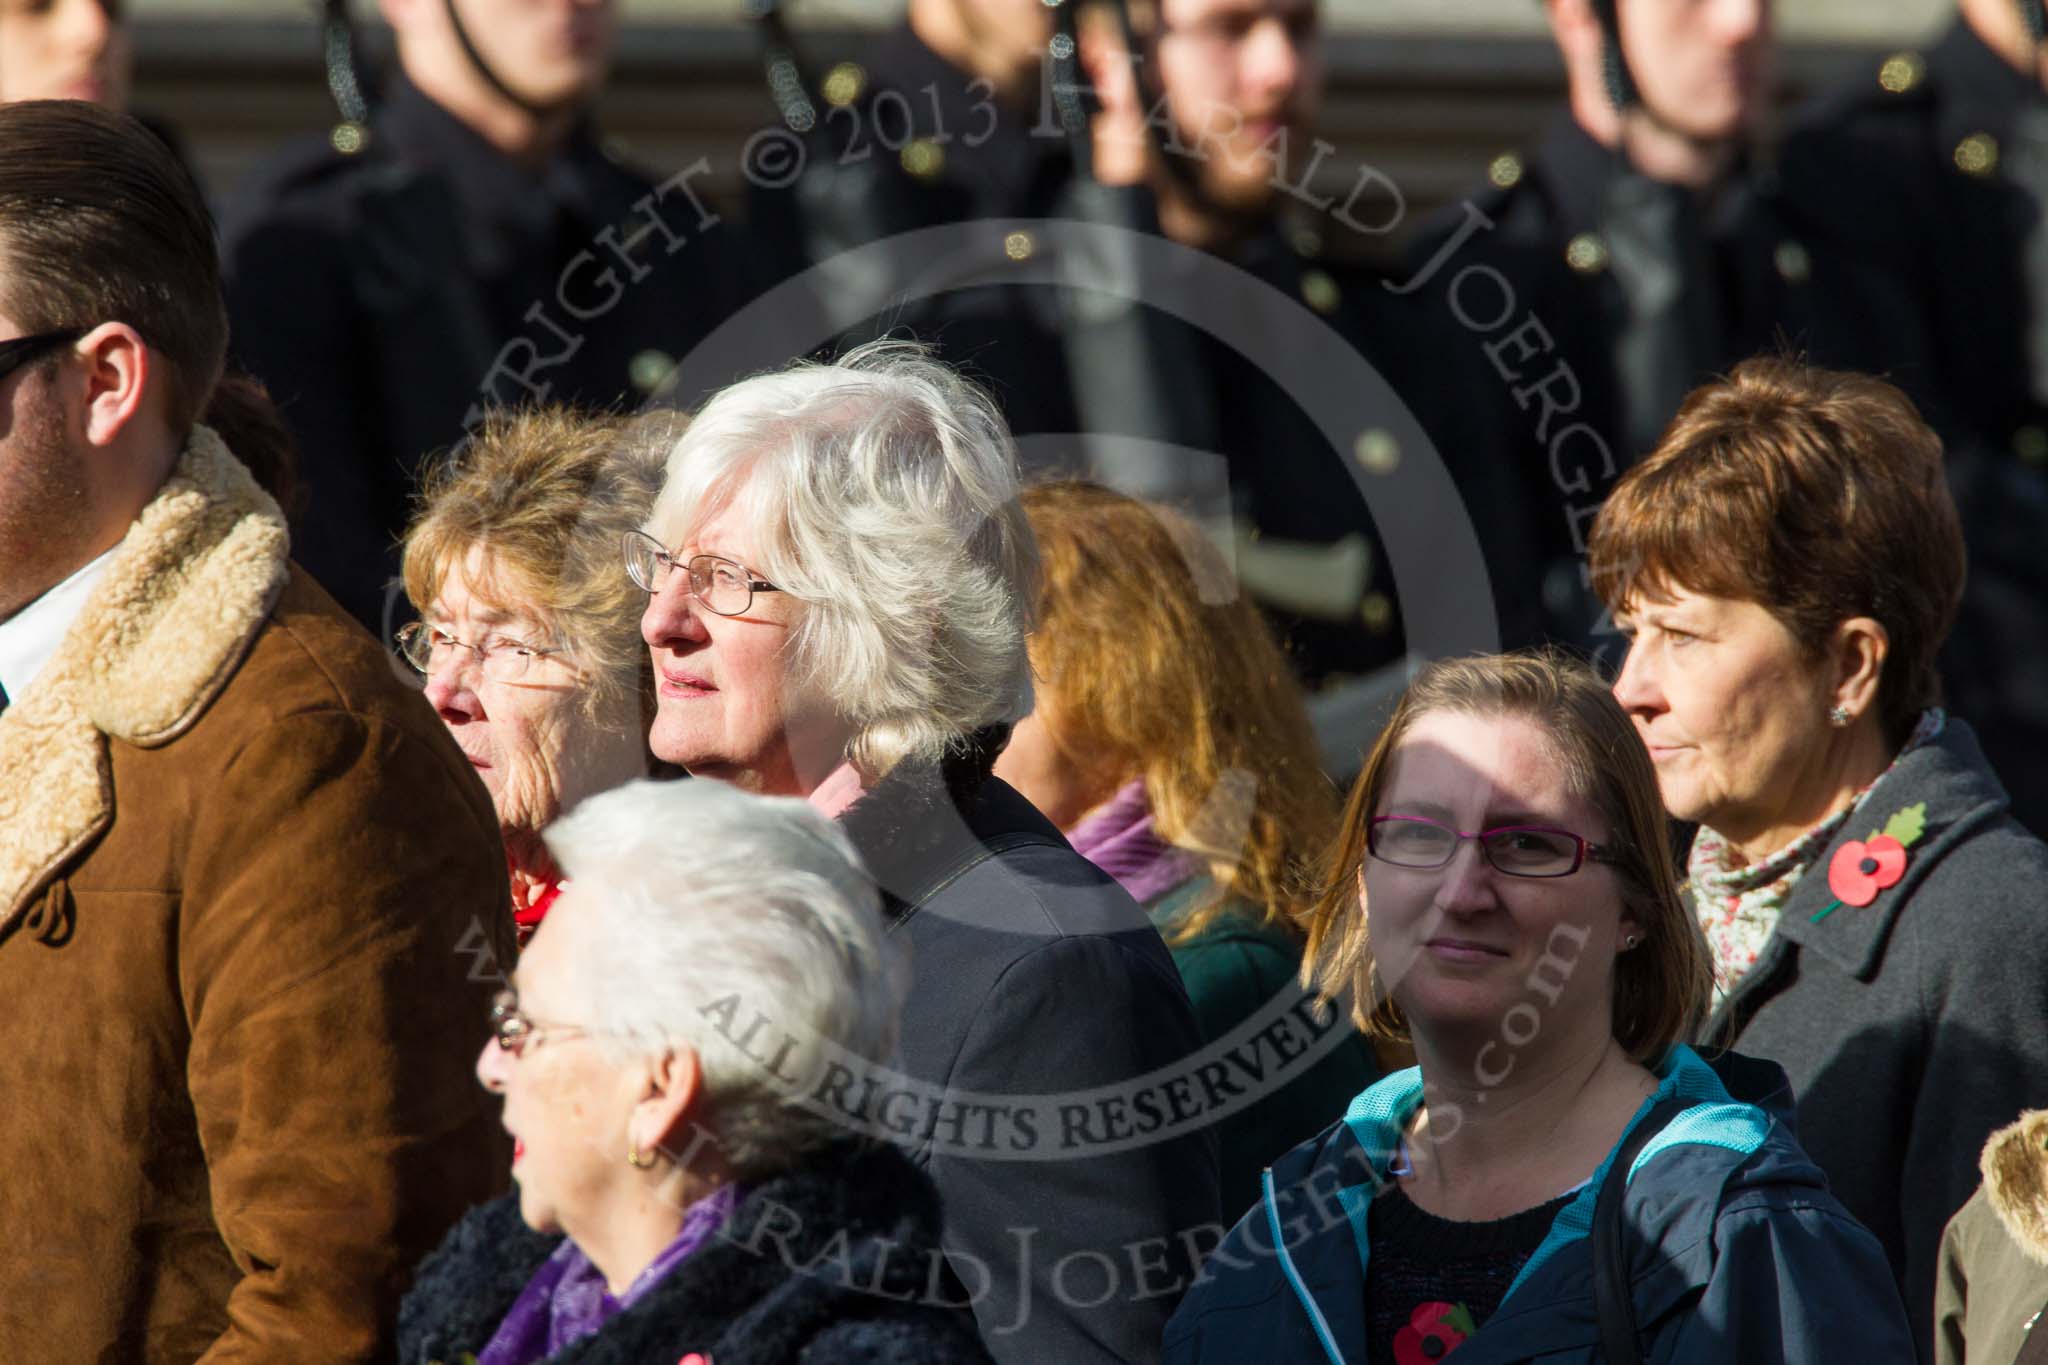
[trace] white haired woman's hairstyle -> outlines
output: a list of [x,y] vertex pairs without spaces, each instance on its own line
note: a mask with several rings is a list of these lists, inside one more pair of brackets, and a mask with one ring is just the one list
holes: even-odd
[[[618,1060],[688,1045],[699,1055],[708,1108],[703,1126],[741,1179],[783,1169],[846,1131],[827,1108],[806,1104],[815,1079],[834,1060],[885,1061],[893,1049],[909,972],[902,947],[885,935],[879,892],[839,827],[799,799],[755,796],[713,780],[638,781],[591,798],[549,828],[545,838],[589,924],[585,948],[567,963],[567,975],[596,1042]],[[738,1045],[759,1014],[767,1018],[751,1039],[758,1060]]]
[[1014,722],[1032,709],[1025,641],[1036,592],[1036,547],[1020,507],[1015,445],[988,395],[912,342],[882,341],[865,344],[831,364],[804,363],[735,383],[706,402],[674,449],[649,525],[673,548],[730,506],[756,538],[757,571],[807,606],[793,638],[792,686],[817,688],[854,732],[847,756],[870,782],[907,757],[933,762],[983,727]]

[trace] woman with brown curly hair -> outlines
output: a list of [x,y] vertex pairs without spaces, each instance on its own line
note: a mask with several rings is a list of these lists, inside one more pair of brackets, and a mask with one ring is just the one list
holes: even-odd
[[454,455],[429,471],[404,548],[404,587],[421,620],[397,631],[399,653],[424,677],[425,694],[493,797],[512,874],[514,915],[524,945],[558,895],[561,884],[539,834],[550,821],[585,797],[651,773],[646,734],[653,713],[650,663],[637,632],[645,598],[618,566],[621,536],[640,527],[660,487],[667,441],[681,426],[666,415],[630,421],[555,408],[495,415]]
[[[1287,663],[1252,604],[1240,595],[1219,553],[1180,515],[1092,484],[1064,482],[1028,488],[1021,499],[1040,548],[1043,578],[1036,629],[1030,641],[1036,708],[1018,726],[995,769],[1063,829],[1078,851],[1123,883],[1166,937],[1207,1043],[1223,1039],[1267,1007],[1300,999],[1299,872],[1333,828],[1337,806]],[[1261,1166],[1326,1124],[1331,1113],[1381,1071],[1369,1046],[1347,1034],[1280,1086],[1236,1107],[1219,1125],[1225,1212],[1251,1205]]]

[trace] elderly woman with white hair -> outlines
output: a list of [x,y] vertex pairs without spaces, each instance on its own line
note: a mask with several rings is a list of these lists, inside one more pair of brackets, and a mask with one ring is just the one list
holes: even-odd
[[547,845],[570,879],[493,1010],[495,1029],[476,1066],[484,1087],[502,1096],[518,1191],[472,1211],[424,1264],[400,1314],[401,1361],[523,1365],[541,1361],[872,1362],[882,1365],[986,1362],[969,1314],[927,1293],[940,1252],[938,1199],[929,1181],[893,1145],[853,1134],[807,1097],[827,1067],[873,1067],[893,1046],[906,982],[902,945],[885,936],[877,894],[841,831],[799,800],[755,797],[716,782],[637,783],[591,798],[548,830]]
[[[704,404],[675,448],[645,536],[629,537],[628,570],[651,595],[641,626],[656,668],[657,712],[649,740],[657,757],[761,792],[804,797],[839,820],[883,890],[892,937],[911,943],[914,969],[893,1088],[839,1084],[824,1095],[853,1122],[894,1132],[936,1182],[946,1205],[952,1292],[972,1302],[992,1354],[1004,1361],[1142,1361],[1156,1357],[1164,1322],[1218,1219],[1216,1148],[1201,1089],[1176,1070],[1200,1042],[1173,960],[1135,902],[990,769],[1013,723],[1032,709],[1025,636],[1037,565],[1008,433],[986,395],[911,345],[878,343],[829,365],[805,364],[731,385]],[[1156,1089],[1170,1075],[1180,1097],[1172,1106]]]

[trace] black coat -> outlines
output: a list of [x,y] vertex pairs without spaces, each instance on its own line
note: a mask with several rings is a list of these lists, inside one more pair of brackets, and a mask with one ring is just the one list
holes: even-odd
[[[879,44],[860,83],[842,62],[829,83],[842,99],[806,128],[807,160],[795,183],[754,193],[750,221],[786,277],[864,245],[930,233],[871,298],[882,312],[853,326],[848,340],[885,332],[924,340],[992,392],[1017,436],[1026,475],[1073,474],[1183,508],[1232,549],[1239,584],[1261,608],[1311,690],[1389,669],[1410,650],[1447,654],[1534,640],[1525,496],[1502,480],[1498,433],[1475,425],[1474,383],[1498,385],[1472,339],[1442,311],[1398,300],[1371,268],[1339,261],[1316,231],[1288,233],[1275,215],[1226,252],[1186,252],[1163,238],[1150,190],[1104,187],[1079,174],[1045,88],[1012,105],[942,59],[905,26]],[[1442,527],[1469,514],[1497,570],[1492,602],[1483,583],[1452,603],[1431,588],[1445,576]],[[1457,489],[1434,506],[1415,491],[1417,473],[1440,462]],[[1430,549],[1396,564],[1388,546],[1415,527]],[[1060,240],[1076,224],[1129,234],[1123,242]],[[828,267],[818,287],[841,301],[853,295]],[[1361,381],[1342,362],[1362,359],[1386,386]],[[1204,304],[1217,327],[1189,320]],[[1340,747],[1370,743],[1370,728]],[[1288,326],[1272,326],[1275,299]],[[1429,627],[1410,631],[1409,610]]]
[[[1592,517],[1620,474],[1652,449],[1686,393],[1741,361],[1781,345],[1810,346],[1813,295],[1826,280],[1815,275],[1812,254],[1788,217],[1775,175],[1745,163],[1709,204],[1684,187],[1652,181],[1591,137],[1570,115],[1559,115],[1536,146],[1495,160],[1488,185],[1426,227],[1411,250],[1421,287],[1415,297],[1437,313],[1458,316],[1488,347],[1493,374],[1464,397],[1492,408],[1508,437],[1502,457],[1517,470],[1540,538],[1542,594],[1549,634],[1580,645],[1619,648],[1581,572]],[[1534,565],[1501,564],[1495,572],[1531,574]]]
[[267,384],[297,443],[308,508],[294,528],[294,556],[374,634],[385,627],[386,593],[423,461],[460,440],[489,407],[550,402],[605,408],[638,406],[710,331],[750,298],[759,279],[736,239],[694,204],[695,180],[660,184],[612,158],[584,125],[543,169],[523,169],[410,84],[399,79],[367,130],[349,138],[292,146],[255,174],[223,218],[222,251],[234,362]]
[[987,754],[948,765],[949,783],[932,767],[903,763],[843,815],[843,826],[884,891],[896,935],[909,937],[913,974],[896,1066],[910,1078],[948,1092],[942,1107],[844,1091],[837,1103],[892,1130],[934,1180],[946,1205],[945,1246],[966,1291],[982,1290],[975,1307],[986,1343],[998,1360],[1019,1365],[1141,1362],[1157,1358],[1163,1327],[1203,1252],[1221,1233],[1215,1134],[1197,1112],[1170,1123],[1092,1091],[1144,1091],[1199,1050],[1199,1035],[1174,963],[1143,912],[1117,884],[1075,852],[1030,804],[988,771]]
[[[694,1352],[719,1365],[978,1365],[988,1361],[964,1309],[937,1290],[939,1208],[931,1183],[886,1145],[842,1141],[802,1167],[753,1186],[720,1232],[597,1332],[549,1359],[552,1365],[666,1365]],[[449,1362],[484,1349],[517,1296],[563,1238],[536,1233],[524,1224],[515,1193],[472,1210],[424,1263],[400,1313],[401,1365]]]
[[[2043,893],[2048,886],[2048,848],[2008,818],[2004,793],[1968,725],[1951,717],[1942,736],[1903,758],[1795,888],[1758,960],[1706,1028],[1705,1039],[1781,1063],[1794,1085],[1798,1137],[1846,1208],[1877,1236],[1899,1278],[1923,1359],[1931,1348],[1934,1275],[1945,1224],[1977,1187],[1979,1154],[1990,1134],[2024,1109],[2048,1106],[2048,939],[2042,932]],[[1868,839],[1896,811],[1925,802],[1925,834],[1910,847],[1904,876],[1867,906],[1830,909],[1829,862],[1842,843]]]
[[1816,267],[1856,272],[1858,288],[1822,290],[1818,300],[1824,360],[1887,376],[1906,388],[1941,435],[1970,554],[1962,613],[1943,653],[1951,708],[1970,719],[1999,761],[2017,819],[2036,833],[2048,832],[2048,556],[2041,552],[2041,527],[2048,518],[2048,372],[2048,303],[2048,269],[2028,269],[2029,240],[2048,233],[2048,169],[2028,177],[2027,167],[2048,157],[2048,103],[2038,83],[1994,53],[1960,17],[1929,51],[1898,53],[1803,113],[1785,145],[1782,181],[1814,244]]

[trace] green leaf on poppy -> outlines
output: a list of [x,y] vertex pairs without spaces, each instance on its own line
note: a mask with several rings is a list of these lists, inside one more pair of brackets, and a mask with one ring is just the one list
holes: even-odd
[[1449,1313],[1438,1320],[1465,1336],[1470,1336],[1476,1333],[1477,1327],[1467,1307],[1460,1303]]
[[1903,846],[1909,847],[1919,840],[1924,833],[1926,805],[1924,801],[1902,809],[1891,816],[1884,827],[1883,833],[1895,839]]

